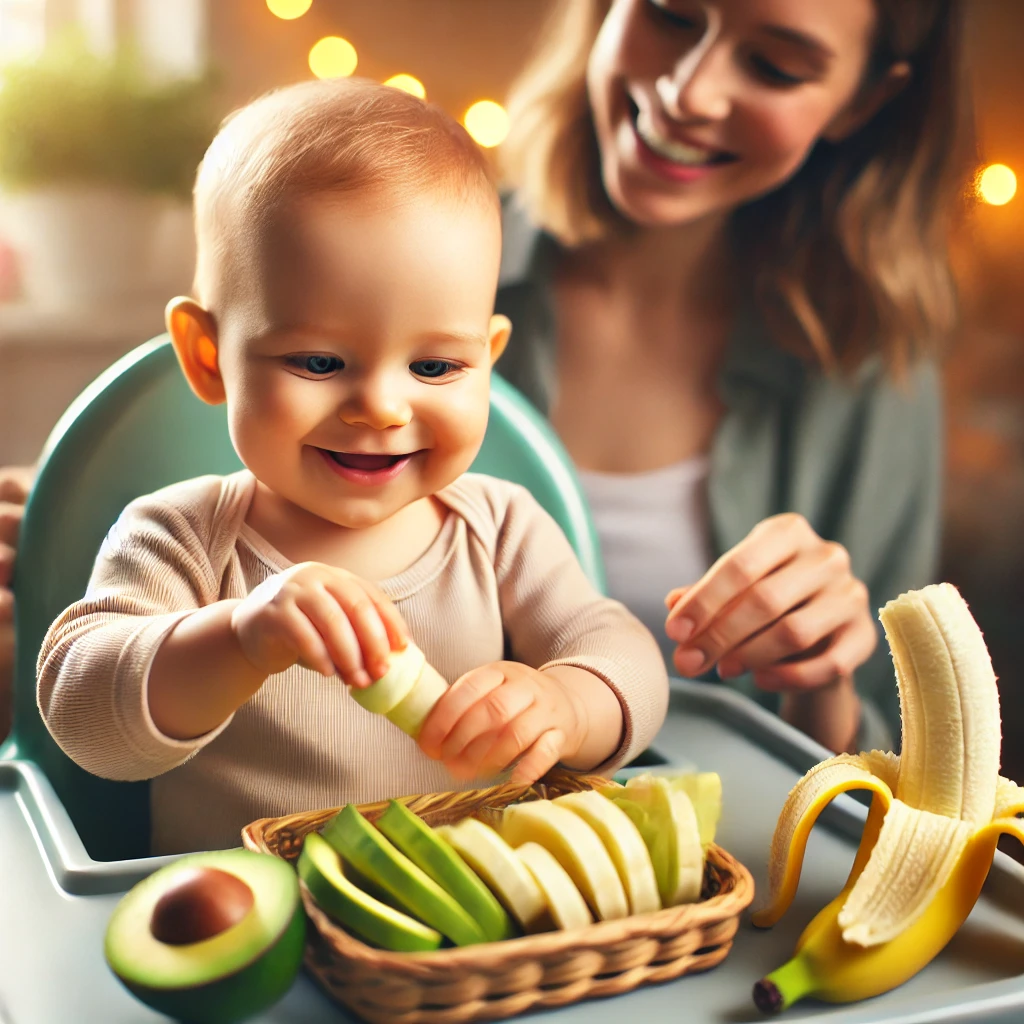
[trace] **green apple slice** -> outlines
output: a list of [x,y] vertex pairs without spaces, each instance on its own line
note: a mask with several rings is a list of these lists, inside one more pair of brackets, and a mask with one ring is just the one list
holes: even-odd
[[539,800],[509,806],[504,810],[501,821],[501,834],[511,846],[518,847],[527,842],[536,842],[551,852],[572,879],[600,920],[627,917],[629,910],[627,898],[614,863],[594,829],[573,812],[548,800]]
[[376,822],[378,828],[397,848],[452,896],[456,901],[478,923],[488,941],[496,941],[511,937],[516,933],[511,919],[497,899],[451,844],[402,803],[392,800],[388,807]]
[[649,850],[663,905],[667,907],[698,901],[703,881],[704,856],[696,814],[689,796],[681,790],[673,790],[664,778],[651,776],[647,782],[626,788],[615,786],[605,787],[599,792],[614,802],[633,820]]
[[586,902],[570,876],[555,857],[546,849],[536,842],[527,842],[515,849],[515,853],[534,877],[545,897],[553,920],[560,931],[583,927],[594,922]]
[[487,941],[478,925],[454,899],[431,878],[397,849],[350,804],[330,821],[323,833],[324,839],[349,863],[359,872],[387,891],[401,907],[460,946]]
[[[705,850],[713,842],[722,807],[722,786],[720,776],[714,772],[691,772],[683,774],[663,776],[673,790],[682,790],[689,796],[696,812],[700,833],[702,846]],[[628,791],[631,782],[634,786],[645,776],[638,776],[628,781],[626,787]]]
[[384,949],[404,952],[437,950],[442,941],[441,933],[381,902],[358,887],[345,874],[345,868],[336,851],[317,833],[311,833],[305,838],[297,866],[298,873],[320,908],[358,937]]
[[414,688],[426,661],[425,654],[411,641],[401,650],[391,652],[389,656],[389,667],[387,673],[367,687],[361,688],[350,687],[349,691],[353,699],[368,711],[385,715],[402,702]]
[[477,873],[528,935],[549,928],[547,902],[535,879],[512,849],[495,830],[477,819],[467,818],[454,825],[437,827],[436,831],[456,850]]
[[658,885],[649,851],[635,824],[614,802],[591,790],[562,796],[555,799],[554,804],[565,808],[582,818],[598,835],[611,857],[628,898],[630,913],[645,913],[662,909]]

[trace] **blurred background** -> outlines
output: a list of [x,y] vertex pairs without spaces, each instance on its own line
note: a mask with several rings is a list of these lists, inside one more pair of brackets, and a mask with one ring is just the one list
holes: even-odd
[[[136,344],[162,331],[162,309],[169,296],[189,290],[193,256],[187,194],[195,166],[222,115],[268,88],[316,75],[357,74],[418,90],[464,122],[480,143],[494,152],[504,133],[502,100],[541,26],[550,0],[0,0],[0,62],[11,66],[0,89],[0,465],[33,462],[64,408],[99,372]],[[1015,195],[1015,171],[1024,174],[1024,140],[1019,111],[1024,98],[1024,1],[970,0],[970,42],[979,134],[978,182],[954,247],[963,300],[963,324],[946,362],[948,408],[946,514],[942,576],[961,587],[985,633],[1002,683],[1005,772],[1024,782],[1024,696],[1016,682],[1024,664],[1024,385],[1024,197]],[[66,38],[69,25],[80,34],[76,43]]]

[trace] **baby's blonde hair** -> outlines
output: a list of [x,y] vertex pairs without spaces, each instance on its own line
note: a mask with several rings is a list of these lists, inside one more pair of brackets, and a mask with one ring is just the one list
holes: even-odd
[[196,291],[202,302],[208,301],[231,255],[249,244],[252,234],[283,204],[314,194],[353,194],[397,203],[422,194],[481,202],[500,216],[499,200],[488,161],[466,131],[444,111],[409,94],[369,80],[348,78],[310,81],[270,91],[227,117],[199,166],[194,192],[194,213],[197,245]]

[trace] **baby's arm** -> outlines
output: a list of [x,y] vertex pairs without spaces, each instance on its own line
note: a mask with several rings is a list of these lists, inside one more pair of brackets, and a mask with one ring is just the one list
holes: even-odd
[[157,649],[149,675],[149,709],[158,730],[179,740],[199,736],[224,722],[259,689],[267,677],[300,663],[326,676],[340,675],[347,684],[363,688],[387,672],[389,652],[404,645],[407,628],[391,602],[373,585],[339,568],[307,561],[265,580],[244,599],[220,601],[179,621]]
[[206,740],[182,742],[160,732],[152,720],[147,703],[147,683],[151,662],[163,639],[180,621],[201,607],[217,601],[219,585],[208,554],[211,513],[216,499],[207,502],[212,488],[219,488],[219,481],[207,478],[188,483],[188,501],[180,508],[156,494],[132,501],[108,534],[97,557],[85,596],[65,610],[48,630],[38,660],[38,702],[46,725],[64,751],[87,770],[108,778],[131,780],[155,777],[188,759]]
[[[494,509],[499,526],[495,565],[502,619],[514,662],[500,662],[472,671],[456,681],[425,722],[419,743],[430,756],[441,757],[457,775],[471,774],[474,766],[493,771],[521,755],[519,766],[534,778],[557,760],[575,769],[609,771],[647,747],[664,720],[668,691],[666,670],[654,637],[619,603],[600,596],[589,583],[562,531],[523,488],[504,488],[491,496],[508,504]],[[522,770],[514,777],[526,781]]]

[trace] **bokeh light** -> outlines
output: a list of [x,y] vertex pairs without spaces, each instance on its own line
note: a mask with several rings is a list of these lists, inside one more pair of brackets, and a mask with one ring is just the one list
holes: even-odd
[[311,49],[309,55],[309,68],[319,78],[345,77],[353,74],[357,66],[358,59],[355,47],[346,39],[336,36],[328,36],[319,40]]
[[382,84],[405,91],[422,99],[426,99],[426,91],[424,85],[417,78],[408,74],[403,73],[392,76]]
[[1006,205],[1014,196],[1017,189],[1017,181],[1014,172],[1007,166],[1003,164],[993,164],[984,168],[978,178],[977,188],[980,196],[986,203],[997,206]]
[[501,105],[491,100],[481,100],[469,107],[465,114],[463,122],[471,137],[480,145],[486,148],[497,146],[504,140],[508,133],[509,127],[508,115]]
[[299,18],[309,10],[312,4],[312,0],[266,0],[267,6],[271,13],[284,20],[291,20]]

